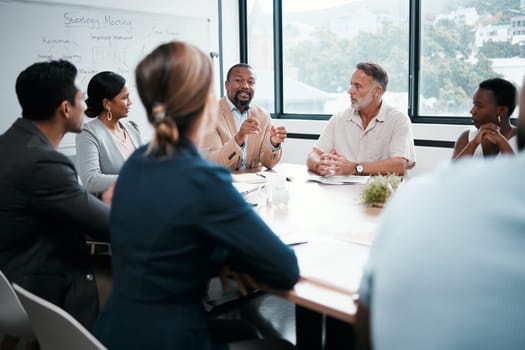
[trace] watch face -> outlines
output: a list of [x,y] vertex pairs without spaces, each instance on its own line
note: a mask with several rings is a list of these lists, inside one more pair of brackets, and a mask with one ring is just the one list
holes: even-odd
[[365,168],[361,165],[357,165],[356,168],[356,172],[358,173],[362,173],[364,169]]

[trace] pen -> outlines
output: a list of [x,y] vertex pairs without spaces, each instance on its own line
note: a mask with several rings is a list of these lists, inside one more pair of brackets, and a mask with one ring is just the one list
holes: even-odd
[[257,176],[264,178],[266,178],[266,176],[265,175],[260,173],[256,173]]
[[286,245],[291,246],[293,247],[294,246],[302,245],[308,243],[308,241],[301,241],[297,242],[289,243]]

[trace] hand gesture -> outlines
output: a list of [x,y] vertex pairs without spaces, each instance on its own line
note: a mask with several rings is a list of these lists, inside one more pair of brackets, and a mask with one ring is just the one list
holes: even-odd
[[240,145],[244,144],[245,141],[247,136],[251,134],[257,134],[261,131],[259,122],[256,118],[252,117],[248,117],[241,125],[239,130],[235,137],[236,142]]
[[113,195],[116,182],[113,182],[108,189],[104,192],[103,193],[101,198],[103,202],[110,206],[111,206],[112,200]]
[[272,126],[271,129],[271,135],[270,140],[273,146],[276,147],[285,140],[287,136],[287,132],[285,127],[283,126],[275,127],[277,126]]
[[487,134],[491,134],[499,132],[499,126],[493,123],[488,123],[481,125],[477,134],[475,137],[472,141],[476,143],[477,144],[481,144],[484,140]]
[[343,175],[343,165],[348,161],[342,156],[334,149],[331,153],[326,153],[321,155],[318,167],[318,171],[320,175],[327,177],[332,176]]

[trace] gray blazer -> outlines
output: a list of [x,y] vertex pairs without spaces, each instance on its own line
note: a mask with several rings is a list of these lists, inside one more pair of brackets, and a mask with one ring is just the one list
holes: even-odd
[[[81,182],[90,193],[100,193],[105,191],[117,178],[120,170],[125,161],[124,158],[118,149],[109,131],[103,123],[98,118],[84,124],[81,133],[76,136],[76,164]],[[141,145],[141,137],[137,126],[133,121],[120,120],[119,122],[123,125],[130,136],[133,143],[136,148]]]

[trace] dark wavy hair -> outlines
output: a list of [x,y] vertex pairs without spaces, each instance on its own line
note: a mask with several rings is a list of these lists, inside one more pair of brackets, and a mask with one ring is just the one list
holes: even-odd
[[93,118],[97,117],[104,110],[103,101],[106,97],[110,101],[121,92],[126,82],[125,78],[118,74],[110,71],[103,71],[93,76],[88,85],[87,91],[88,97],[85,102],[86,102],[87,108],[85,112],[86,116]]
[[65,60],[57,60],[53,61],[36,63],[30,66],[20,73],[16,81],[16,93],[20,104],[22,108],[22,117],[27,119],[36,120],[47,120],[52,119],[58,107],[63,101],[67,101],[75,107],[75,96],[78,91],[75,81],[77,74],[77,69],[73,64]]

